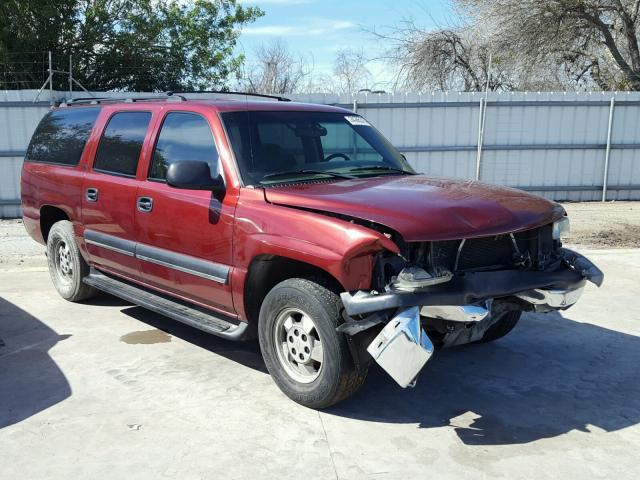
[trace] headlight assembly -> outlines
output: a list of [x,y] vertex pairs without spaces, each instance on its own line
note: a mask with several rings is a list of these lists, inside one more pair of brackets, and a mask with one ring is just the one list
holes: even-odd
[[559,240],[569,234],[570,230],[570,222],[568,217],[564,217],[559,220],[553,223],[552,230],[552,238],[555,240]]

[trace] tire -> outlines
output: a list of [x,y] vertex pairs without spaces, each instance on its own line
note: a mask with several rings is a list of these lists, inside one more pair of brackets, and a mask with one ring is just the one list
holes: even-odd
[[302,405],[316,409],[326,408],[350,397],[362,386],[367,374],[367,368],[356,369],[344,334],[338,333],[335,328],[340,324],[342,303],[339,296],[317,283],[306,279],[294,278],[278,283],[266,296],[260,308],[258,331],[261,350],[267,368],[276,384],[289,398]]
[[47,254],[49,271],[54,285],[59,294],[65,299],[72,302],[77,302],[89,299],[97,294],[97,290],[83,282],[84,278],[89,275],[89,267],[80,253],[75,240],[72,223],[66,220],[55,223],[51,228],[47,240]]
[[517,324],[521,316],[522,311],[509,311],[504,313],[502,317],[490,327],[488,329],[483,336],[477,343],[488,343],[500,339],[512,331]]

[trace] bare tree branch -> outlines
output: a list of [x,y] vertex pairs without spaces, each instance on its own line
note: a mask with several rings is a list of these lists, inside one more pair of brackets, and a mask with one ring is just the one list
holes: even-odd
[[256,52],[256,61],[249,68],[248,73],[243,80],[244,86],[250,93],[282,94],[294,93],[300,90],[306,80],[310,77],[311,73],[307,63],[303,58],[295,58],[289,51],[283,41],[277,40],[270,44],[260,46]]
[[343,49],[338,52],[334,63],[333,76],[331,83],[333,83],[333,89],[339,93],[348,94],[353,94],[360,90],[371,86],[373,80],[371,73],[366,66],[367,60],[363,52],[351,49]]
[[[432,31],[422,30],[411,21],[405,21],[400,27],[396,27],[391,34],[383,35],[378,34],[379,38],[383,38],[391,44],[389,56],[397,71],[396,84],[402,88],[420,91],[427,90],[450,90],[483,91],[488,84],[490,90],[511,90],[515,88],[510,71],[513,62],[495,50],[489,39],[483,37],[470,29],[460,28],[440,29]],[[491,55],[494,59],[491,78],[488,78],[489,61]]]
[[518,55],[523,63],[531,67],[542,62],[550,69],[566,75],[567,85],[575,87],[582,82],[591,82],[601,88],[605,85],[609,88],[640,90],[640,19],[638,13],[640,9],[640,0],[549,0],[542,2],[538,0],[457,0],[457,4],[471,17],[474,25],[486,24],[495,29],[493,36],[500,51],[511,51],[513,55]]

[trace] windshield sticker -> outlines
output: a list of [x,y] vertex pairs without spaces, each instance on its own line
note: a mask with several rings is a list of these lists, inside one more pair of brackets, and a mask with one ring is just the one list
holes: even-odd
[[370,126],[370,125],[363,117],[353,115],[355,116],[345,116],[345,118],[351,125],[358,126]]

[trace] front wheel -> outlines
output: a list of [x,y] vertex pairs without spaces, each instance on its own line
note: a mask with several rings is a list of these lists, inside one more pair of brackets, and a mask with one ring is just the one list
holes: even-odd
[[366,369],[358,370],[355,366],[344,335],[336,331],[340,318],[341,302],[339,296],[317,283],[306,279],[293,278],[279,283],[267,294],[261,307],[259,319],[259,338],[262,354],[268,370],[278,387],[291,399],[310,408],[326,408],[352,396],[365,381]]

